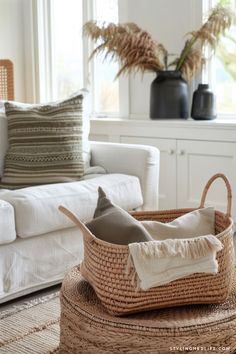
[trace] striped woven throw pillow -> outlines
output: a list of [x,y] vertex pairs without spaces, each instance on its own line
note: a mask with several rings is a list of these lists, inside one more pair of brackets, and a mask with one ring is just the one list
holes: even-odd
[[84,175],[84,167],[82,146],[83,130],[83,116],[82,112],[83,104],[83,93],[62,101],[41,105],[33,105],[10,102],[5,103],[5,109],[8,122],[8,130],[9,148],[5,157],[4,170],[1,182],[1,187],[12,189],[41,184],[50,183],[75,181]]

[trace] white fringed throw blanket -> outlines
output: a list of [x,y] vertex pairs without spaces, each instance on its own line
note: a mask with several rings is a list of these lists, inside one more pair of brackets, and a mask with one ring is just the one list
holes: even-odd
[[127,273],[133,272],[133,280],[136,285],[137,289],[147,290],[150,288],[166,284],[177,279],[196,273],[207,273],[214,274],[218,272],[218,263],[216,259],[216,253],[222,249],[223,247],[222,243],[213,235],[206,235],[203,236],[185,239],[168,239],[160,241],[153,241],[137,243],[132,243],[128,245],[130,254],[128,260],[127,269]]

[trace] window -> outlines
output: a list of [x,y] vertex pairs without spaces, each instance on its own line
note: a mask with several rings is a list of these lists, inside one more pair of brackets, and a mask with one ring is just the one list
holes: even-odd
[[[115,76],[119,69],[117,63],[106,61],[104,61],[104,56],[100,54],[94,61],[94,89],[96,94],[94,94],[94,105],[95,115],[97,112],[101,116],[112,115],[119,113],[119,80],[114,80]],[[102,22],[111,22],[118,23],[118,0],[97,0],[95,9],[94,13],[94,17],[97,21]]]
[[[219,115],[229,117],[235,118],[236,110],[236,23],[234,23],[230,30],[226,32],[225,36],[221,39],[219,43],[215,54],[211,60],[210,64],[207,69],[208,75],[207,80],[211,82],[212,88],[216,94],[217,100],[217,110]],[[231,5],[236,11],[236,0],[217,0],[209,1],[209,0],[205,2],[205,10],[208,6],[208,9],[213,6],[219,3],[223,5]]]
[[83,87],[88,88],[92,95],[93,115],[98,116],[119,115],[119,80],[114,81],[115,75],[118,70],[118,63],[104,63],[104,59],[102,56],[94,58],[88,66],[89,51],[89,47],[88,40],[83,37],[82,29],[85,22],[92,19],[104,22],[118,22],[118,0],[52,0],[49,2],[46,0],[36,1],[38,32],[38,39],[39,56],[38,65],[40,73],[40,90],[39,101],[46,101],[64,98]]
[[52,84],[52,93],[53,99],[59,99],[64,98],[84,86],[83,67],[83,58],[82,31],[83,22],[82,13],[82,0],[67,0],[65,4],[65,0],[53,0],[51,9],[52,43],[51,49],[52,51],[52,65],[53,69]]

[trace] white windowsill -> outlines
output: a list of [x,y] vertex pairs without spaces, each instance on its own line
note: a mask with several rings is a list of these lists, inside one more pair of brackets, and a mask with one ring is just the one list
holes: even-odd
[[114,124],[120,124],[145,125],[157,125],[177,127],[179,126],[184,127],[207,127],[205,128],[211,127],[218,128],[216,127],[223,128],[236,128],[236,119],[219,118],[212,120],[195,120],[191,118],[187,119],[151,119],[147,117],[143,117],[143,119],[136,119],[107,117],[105,118],[91,118],[91,122],[100,124],[99,122],[103,123],[105,122],[109,123],[110,122]]

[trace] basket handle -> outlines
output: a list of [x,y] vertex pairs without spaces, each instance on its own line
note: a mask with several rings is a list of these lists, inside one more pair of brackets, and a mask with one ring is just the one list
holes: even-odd
[[85,225],[85,224],[81,222],[77,216],[68,209],[65,207],[60,205],[58,208],[61,212],[69,218],[75,225],[79,227],[82,232],[82,233],[84,237],[88,237],[90,241],[94,240],[94,236],[93,235],[90,231]]
[[204,189],[201,197],[200,208],[203,208],[205,205],[206,196],[211,185],[215,180],[219,178],[223,179],[224,182],[227,190],[227,208],[226,217],[231,217],[232,203],[232,191],[230,183],[228,179],[225,175],[221,173],[217,173],[210,178],[206,185]]

